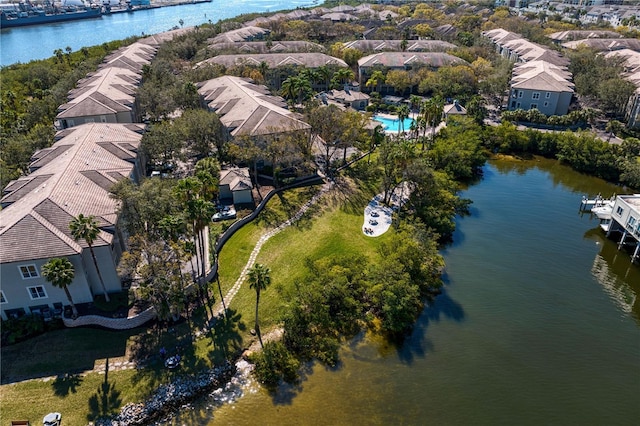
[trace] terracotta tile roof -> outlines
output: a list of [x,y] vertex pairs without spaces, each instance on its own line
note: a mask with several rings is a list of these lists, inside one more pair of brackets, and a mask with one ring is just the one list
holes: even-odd
[[224,76],[196,84],[198,92],[208,104],[210,109],[218,114],[223,125],[228,129],[232,136],[244,134],[254,135],[269,134],[296,130],[309,129],[309,125],[300,120],[298,116],[280,105],[286,105],[282,99],[265,94],[269,91],[264,87],[253,84],[250,80],[231,76]]
[[[68,227],[69,220],[79,214],[94,215],[102,228],[114,226],[117,216],[117,201],[110,197],[108,189],[114,182],[132,173],[136,154],[131,148],[137,149],[142,135],[120,124],[93,123],[75,127],[64,132],[65,136],[53,145],[45,157],[39,156],[36,163],[54,153],[58,153],[30,174],[11,183],[5,189],[1,204],[5,207],[0,211],[0,259],[2,263],[74,254],[79,253],[84,242],[80,245],[72,240]],[[109,244],[114,236],[103,230],[94,244],[99,245]],[[65,150],[59,150],[59,146],[65,146]]]

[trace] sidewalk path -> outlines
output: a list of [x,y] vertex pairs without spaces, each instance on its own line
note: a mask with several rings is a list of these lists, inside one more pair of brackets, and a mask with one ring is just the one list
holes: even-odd
[[[262,247],[269,239],[300,219],[309,208],[318,201],[318,199],[332,187],[332,183],[325,183],[321,188],[321,190],[302,206],[300,210],[292,217],[275,228],[264,234],[258,241],[240,275],[233,286],[224,297],[226,306],[229,306],[234,297],[237,293],[245,280],[249,271],[253,266],[258,255]],[[214,311],[214,318],[223,313],[223,308],[221,304]]]

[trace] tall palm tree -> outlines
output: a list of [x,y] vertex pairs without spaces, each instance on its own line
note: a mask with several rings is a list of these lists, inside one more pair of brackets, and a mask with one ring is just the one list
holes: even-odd
[[256,291],[256,305],[255,328],[257,334],[262,348],[263,346],[259,325],[259,315],[258,317],[259,308],[260,292],[268,287],[271,282],[270,272],[269,268],[261,264],[257,263],[249,272],[248,276],[250,287]]
[[403,104],[396,111],[398,116],[399,122],[399,128],[400,130],[399,135],[403,133],[404,133],[405,129],[404,128],[404,120],[409,117],[410,113],[409,105]]
[[85,216],[81,213],[70,221],[69,228],[73,237],[77,241],[83,238],[89,247],[90,253],[97,273],[103,290],[106,302],[111,302],[102,276],[100,271],[93,247],[93,243],[99,235],[100,231],[97,221],[93,215]]
[[73,282],[75,275],[73,264],[66,258],[51,258],[42,268],[42,273],[45,279],[54,286],[63,289],[71,306],[73,317],[74,318],[78,317],[78,312],[75,306],[68,288],[69,285]]

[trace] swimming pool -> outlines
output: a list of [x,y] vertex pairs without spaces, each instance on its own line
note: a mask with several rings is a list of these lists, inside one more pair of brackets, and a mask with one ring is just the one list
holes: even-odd
[[[396,132],[400,131],[400,121],[397,117],[395,118],[389,118],[384,116],[374,115],[373,120],[381,122],[385,131]],[[408,132],[414,120],[411,118],[406,118],[403,123],[404,125],[404,131]]]

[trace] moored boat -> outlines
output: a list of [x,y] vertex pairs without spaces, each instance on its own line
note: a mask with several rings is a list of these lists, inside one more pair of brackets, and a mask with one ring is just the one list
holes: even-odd
[[7,4],[3,4],[0,13],[0,28],[8,28],[50,23],[92,18],[98,18],[102,15],[101,7],[97,5],[85,5],[85,3],[57,5],[47,1],[41,4],[35,4],[28,1],[26,2]]

